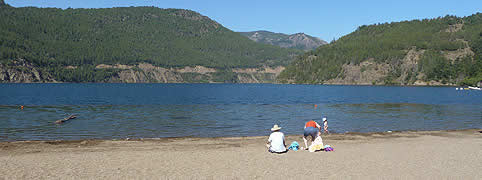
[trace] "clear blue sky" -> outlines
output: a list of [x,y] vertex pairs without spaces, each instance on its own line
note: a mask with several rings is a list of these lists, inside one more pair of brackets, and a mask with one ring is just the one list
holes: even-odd
[[5,2],[15,7],[32,6],[40,7],[75,8],[100,8],[134,6],[154,6],[162,8],[180,8],[193,10],[211,18],[234,31],[244,31],[265,30],[290,34],[301,32],[329,41],[347,34],[355,30],[358,26],[368,24],[437,17],[447,15],[466,16],[482,11],[482,0],[404,0],[400,1],[380,0],[354,0],[348,1],[338,0],[302,0],[298,1],[272,0],[211,0],[207,1],[197,0],[5,0]]

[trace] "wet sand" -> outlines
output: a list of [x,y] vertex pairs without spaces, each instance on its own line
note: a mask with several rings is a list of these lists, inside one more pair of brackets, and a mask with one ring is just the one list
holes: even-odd
[[[267,152],[265,145],[267,137],[197,138],[171,138],[132,140],[39,141],[0,142],[0,179],[293,179],[306,178],[321,179],[409,179],[482,179],[482,136],[481,129],[470,130],[401,132],[383,133],[355,133],[323,135],[324,143],[333,146],[336,151],[326,152],[291,151],[285,154],[272,154]],[[287,136],[287,144],[296,141],[303,144],[301,136]]]

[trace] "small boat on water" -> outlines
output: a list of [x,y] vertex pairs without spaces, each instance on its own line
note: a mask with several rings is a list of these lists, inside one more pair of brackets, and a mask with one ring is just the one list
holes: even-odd
[[458,90],[482,90],[482,88],[478,87],[475,87],[469,86],[465,88],[462,87],[458,88],[455,89]]
[[468,86],[468,89],[475,90],[482,90],[482,89],[478,87],[474,87]]

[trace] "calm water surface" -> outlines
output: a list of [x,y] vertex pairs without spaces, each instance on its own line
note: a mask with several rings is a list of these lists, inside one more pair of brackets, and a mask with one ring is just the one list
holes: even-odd
[[[330,132],[375,132],[393,130],[432,130],[482,128],[482,91],[457,91],[452,87],[408,87],[362,86],[295,85],[253,84],[0,84],[0,141],[28,140],[81,139],[99,139],[177,137],[188,136],[203,137],[268,135],[273,124],[279,124],[285,134],[302,134],[304,123],[310,119],[321,122],[322,117],[328,117]],[[54,121],[64,118],[69,114],[75,114],[79,117],[61,125],[54,125]],[[25,105],[24,110],[19,109],[19,105]]]

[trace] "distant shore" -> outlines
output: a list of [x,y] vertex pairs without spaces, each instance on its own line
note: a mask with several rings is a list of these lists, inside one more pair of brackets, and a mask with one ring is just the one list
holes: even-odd
[[214,82],[205,83],[199,82],[172,82],[168,83],[158,82],[135,82],[137,83],[131,82],[62,82],[57,82],[0,82],[0,84],[264,84],[287,85],[318,85],[341,86],[386,86],[409,87],[467,87],[466,85],[446,84],[435,84],[431,85],[423,84],[410,84],[406,85],[396,84],[348,84],[328,83],[319,84],[313,83],[314,84],[304,83],[281,83],[275,82],[269,83],[265,82],[261,83],[236,83]]
[[[267,136],[249,137],[195,138],[190,137],[126,140],[90,140],[68,141],[30,141],[0,142],[0,178],[11,179],[64,179],[69,178],[94,179],[130,179],[134,178],[179,179],[248,179],[293,178],[378,179],[383,178],[412,179],[416,178],[431,179],[435,178],[450,179],[482,179],[482,153],[482,129],[468,129],[466,130],[386,132],[378,133],[352,133],[323,135],[324,143],[334,147],[335,152],[318,152],[312,153],[302,150],[279,155],[268,153],[265,146]],[[296,140],[302,145],[303,141],[300,135],[286,135],[287,145]]]

